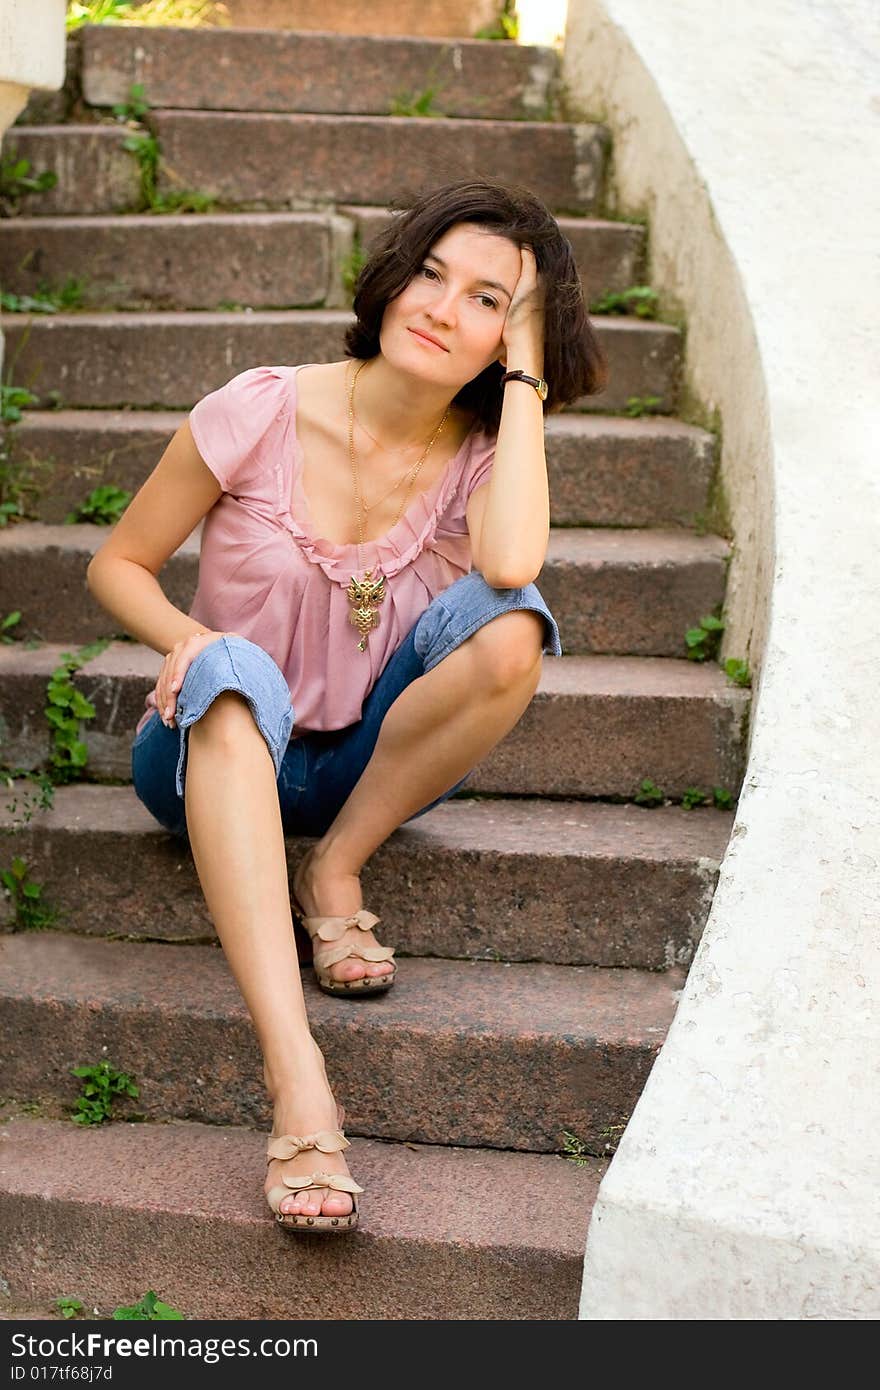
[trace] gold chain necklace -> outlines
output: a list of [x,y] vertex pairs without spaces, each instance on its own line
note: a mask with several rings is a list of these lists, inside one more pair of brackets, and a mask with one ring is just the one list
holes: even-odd
[[[379,614],[376,605],[385,599],[385,576],[380,573],[376,579],[372,578],[375,567],[370,567],[360,580],[355,576],[351,577],[346,593],[353,610],[349,614],[349,621],[362,635],[357,650],[365,652],[368,632],[379,624]],[[359,570],[361,567],[361,549],[364,542],[364,516],[366,509],[362,505],[354,445],[354,389],[359,375],[366,363],[362,362],[353,373],[348,394],[348,441],[350,462],[353,476],[358,530],[357,553]],[[391,529],[396,526],[401,517],[416,477],[446,421],[450,409],[448,405],[442,419],[413,469],[408,488]]]

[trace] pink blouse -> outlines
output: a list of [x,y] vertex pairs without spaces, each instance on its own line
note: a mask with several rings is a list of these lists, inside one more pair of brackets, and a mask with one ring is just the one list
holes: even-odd
[[[472,568],[465,507],[472,490],[490,479],[496,439],[475,426],[433,486],[414,497],[396,525],[383,538],[362,544],[360,568],[356,544],[336,545],[314,533],[302,481],[303,454],[296,435],[296,367],[261,367],[245,371],[199,401],[188,417],[198,451],[224,490],[206,517],[202,529],[198,585],[189,615],[209,629],[235,632],[257,644],[272,656],[288,682],[296,718],[291,738],[308,731],[344,728],[360,719],[362,703],[392,655],[433,598]],[[359,630],[348,621],[352,607],[345,593],[351,576],[378,565],[386,576],[385,599],[378,605],[379,625],[368,633],[366,651],[358,651]],[[152,690],[136,730],[142,728],[157,703]]]

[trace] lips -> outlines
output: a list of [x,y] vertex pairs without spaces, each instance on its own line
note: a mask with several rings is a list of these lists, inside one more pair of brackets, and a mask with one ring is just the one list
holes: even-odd
[[425,331],[409,328],[408,330],[415,336],[427,341],[431,343],[445,351],[450,350],[440,340]]

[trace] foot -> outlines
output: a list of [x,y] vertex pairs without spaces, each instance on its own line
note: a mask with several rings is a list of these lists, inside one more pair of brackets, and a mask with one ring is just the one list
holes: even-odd
[[[363,907],[363,897],[358,875],[341,873],[325,860],[311,847],[299,864],[293,878],[293,891],[306,916],[349,916]],[[365,976],[380,976],[392,973],[394,968],[391,961],[371,962],[355,957],[350,957],[331,966],[328,974],[336,981],[355,980]],[[353,927],[334,943],[334,946],[357,943],[364,947],[380,945],[372,932]]]
[[[291,1135],[303,1137],[322,1130],[337,1131],[339,1127],[336,1104],[325,1080],[317,1076],[312,1084],[296,1086],[296,1101],[288,1095],[278,1098],[274,1107],[272,1136]],[[283,1183],[285,1177],[307,1176],[315,1172],[351,1175],[342,1152],[324,1153],[316,1149],[309,1149],[288,1160],[272,1159],[267,1166],[267,1175],[264,1189],[267,1194],[272,1187]],[[322,1202],[320,1190],[313,1188],[291,1193],[281,1199],[279,1210],[284,1214],[347,1216],[353,1209],[353,1199],[350,1193],[326,1189]]]

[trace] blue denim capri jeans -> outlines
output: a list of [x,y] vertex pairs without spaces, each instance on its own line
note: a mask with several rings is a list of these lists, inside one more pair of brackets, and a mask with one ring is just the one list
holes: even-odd
[[[323,837],[357,783],[373,752],[385,714],[406,686],[432,669],[486,622],[508,611],[532,609],[545,618],[545,653],[562,655],[558,626],[535,584],[509,589],[493,589],[476,570],[456,581],[432,601],[392,655],[363,703],[360,721],[340,730],[308,732],[288,741],[296,717],[286,679],[271,656],[247,638],[233,636],[220,638],[201,650],[188,668],[178,695],[174,729],[165,726],[156,710],[136,736],[132,746],[132,776],[136,795],[165,830],[187,840],[184,795],[188,728],[203,716],[218,694],[235,690],[246,699],[274,760],[284,833]],[[461,789],[466,777],[408,819],[419,817]]]

